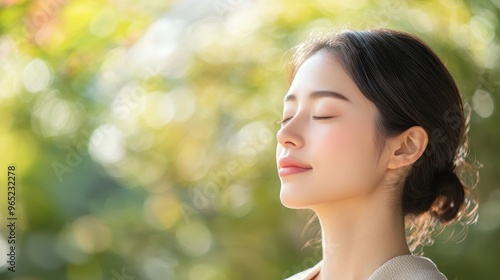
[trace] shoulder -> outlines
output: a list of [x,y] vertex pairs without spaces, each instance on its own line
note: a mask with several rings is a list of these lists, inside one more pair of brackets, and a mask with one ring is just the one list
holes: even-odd
[[320,260],[317,264],[303,271],[297,273],[283,280],[308,280],[312,279],[315,275],[319,273],[323,260]]
[[391,280],[409,279],[414,280],[447,280],[444,274],[440,272],[434,262],[428,258],[419,256],[407,255],[401,255],[403,256],[398,256],[388,261],[381,266],[372,274],[368,280],[380,280],[384,279]]

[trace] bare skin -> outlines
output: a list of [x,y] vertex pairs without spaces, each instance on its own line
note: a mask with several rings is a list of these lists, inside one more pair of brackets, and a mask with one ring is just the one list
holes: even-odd
[[[287,119],[277,134],[277,142],[276,158],[279,169],[281,157],[289,156],[298,161],[309,169],[304,172],[280,176],[281,183],[280,198],[283,205],[293,209],[312,209],[317,215],[321,225],[323,254],[324,263],[315,279],[368,279],[375,270],[393,257],[410,253],[405,237],[404,220],[401,209],[401,187],[397,180],[404,177],[413,163],[421,156],[428,142],[428,134],[419,126],[412,127],[396,137],[386,139],[385,145],[380,153],[375,144],[376,134],[375,119],[378,113],[375,105],[364,96],[333,56],[321,52],[315,54],[302,64],[296,74],[287,94],[296,96],[284,102],[283,118]],[[331,97],[332,94],[317,94],[323,97],[309,98],[309,94],[314,91],[334,91],[344,97]]]

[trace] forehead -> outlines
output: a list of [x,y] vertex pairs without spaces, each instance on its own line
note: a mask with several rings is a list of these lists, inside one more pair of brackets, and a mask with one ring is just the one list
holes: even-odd
[[359,90],[356,85],[333,55],[323,52],[318,52],[313,55],[304,62],[298,69],[294,77],[287,94],[292,94],[297,96],[299,100],[307,94],[307,93],[320,90],[329,90],[341,93],[341,94],[346,96],[349,100],[356,100],[364,97]]

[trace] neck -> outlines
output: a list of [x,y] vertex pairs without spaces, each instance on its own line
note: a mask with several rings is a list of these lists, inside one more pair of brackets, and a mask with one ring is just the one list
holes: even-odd
[[399,255],[411,254],[406,241],[403,216],[401,211],[391,206],[387,199],[363,198],[356,202],[352,201],[332,204],[321,204],[311,209],[315,211],[321,225],[322,232],[323,264],[319,274],[315,279],[368,279],[375,270],[387,261]]

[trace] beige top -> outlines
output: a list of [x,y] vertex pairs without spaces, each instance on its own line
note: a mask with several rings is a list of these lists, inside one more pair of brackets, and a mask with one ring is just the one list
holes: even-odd
[[[440,272],[435,264],[428,258],[419,256],[407,255],[401,255],[391,259],[378,268],[367,280],[447,280],[444,274]],[[285,279],[286,280],[310,280],[317,275],[320,271],[323,261],[322,259],[314,266]]]

